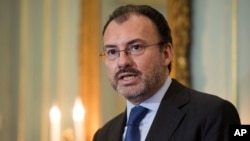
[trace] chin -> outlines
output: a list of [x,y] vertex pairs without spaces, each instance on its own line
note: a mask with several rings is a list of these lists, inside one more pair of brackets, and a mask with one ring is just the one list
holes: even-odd
[[137,99],[138,97],[142,97],[143,95],[143,90],[141,89],[136,88],[132,87],[128,88],[119,88],[121,89],[118,88],[117,90],[119,94],[129,100],[133,99]]

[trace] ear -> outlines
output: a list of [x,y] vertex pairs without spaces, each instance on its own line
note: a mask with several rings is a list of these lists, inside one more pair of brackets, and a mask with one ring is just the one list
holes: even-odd
[[162,51],[163,51],[164,58],[165,62],[165,65],[168,66],[172,60],[173,58],[173,48],[171,43],[166,43],[164,46]]

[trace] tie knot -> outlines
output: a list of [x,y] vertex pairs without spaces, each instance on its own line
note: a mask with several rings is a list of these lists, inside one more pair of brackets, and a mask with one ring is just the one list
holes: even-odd
[[137,106],[133,108],[132,109],[130,113],[129,120],[127,125],[132,125],[139,126],[140,123],[143,118],[144,118],[148,111],[148,109],[141,106]]

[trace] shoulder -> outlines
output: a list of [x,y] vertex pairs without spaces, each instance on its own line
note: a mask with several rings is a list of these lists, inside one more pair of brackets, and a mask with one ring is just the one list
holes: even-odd
[[202,108],[206,107],[210,108],[217,107],[225,107],[223,106],[230,107],[234,107],[234,105],[229,101],[218,96],[214,94],[211,94],[198,91],[191,88],[189,88],[183,85],[177,81],[175,80],[173,80],[172,86],[171,90],[170,90],[172,94],[169,95],[173,95],[176,99],[179,99],[183,97],[187,100],[189,104],[196,106],[197,108],[201,107]]
[[211,120],[220,120],[223,122],[233,123],[235,121],[240,121],[238,113],[236,107],[229,101],[221,98],[215,95],[204,93],[198,92],[194,92],[196,93],[191,93],[191,101],[195,107],[196,106],[201,105],[203,111],[207,117],[212,117]]
[[234,105],[229,101],[221,98],[215,95],[202,92],[189,88],[185,86],[174,80],[170,87],[170,91],[166,93],[165,103],[169,102],[173,105],[184,115],[179,125],[176,133],[175,138],[179,138],[181,135],[185,138],[195,137],[196,138],[191,140],[227,140],[228,138],[229,126],[232,124],[240,124],[240,119],[237,111]]
[[211,108],[225,105],[226,106],[230,106],[231,108],[231,106],[235,107],[227,100],[223,99],[220,97],[216,95],[197,91],[192,89],[190,89],[188,90],[188,94],[190,97],[190,102],[193,104],[197,105],[201,105],[211,107]]
[[190,103],[194,106],[201,106],[201,108],[205,108],[206,110],[202,109],[205,111],[210,109],[214,111],[222,110],[224,111],[230,109],[236,111],[236,109],[234,105],[229,101],[218,96],[214,94],[211,94],[198,91],[191,89],[190,90],[189,88],[188,93],[190,97]]
[[173,82],[173,86],[177,92],[172,95],[176,95],[176,99],[183,99],[184,96],[186,101],[187,101],[185,105],[183,105],[180,109],[186,113],[187,115],[206,118],[206,119],[211,118],[215,118],[217,121],[219,117],[226,121],[232,120],[239,121],[239,116],[236,108],[231,102],[213,94],[210,94],[198,91],[195,90],[187,87],[174,80]]

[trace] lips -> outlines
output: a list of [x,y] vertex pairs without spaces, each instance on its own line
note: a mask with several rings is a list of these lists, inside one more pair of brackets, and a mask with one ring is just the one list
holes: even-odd
[[118,76],[118,80],[127,80],[127,81],[132,79],[136,77],[138,75],[134,73],[123,73],[119,75]]
[[137,80],[138,76],[142,73],[141,72],[135,69],[131,68],[122,68],[124,69],[120,69],[115,75],[115,77],[116,81],[120,81],[128,83],[131,82],[132,84],[132,82]]

